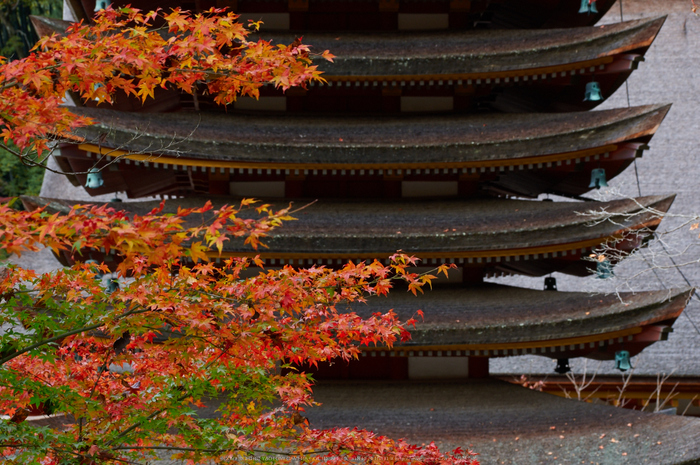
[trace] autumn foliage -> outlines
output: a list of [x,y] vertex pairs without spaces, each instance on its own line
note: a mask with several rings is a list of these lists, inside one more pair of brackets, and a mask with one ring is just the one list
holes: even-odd
[[[358,356],[360,344],[389,346],[409,333],[392,312],[363,319],[347,310],[347,303],[388,292],[396,280],[406,281],[414,293],[433,278],[409,272],[414,259],[397,253],[389,266],[378,262],[349,264],[335,271],[324,267],[251,271],[248,267],[262,265],[257,259],[233,258],[214,265],[204,252],[220,250],[225,241],[242,237],[256,249],[271,230],[290,218],[290,212],[246,201],[214,211],[210,205],[166,215],[158,209],[146,215],[131,217],[107,207],[86,206],[51,214],[45,210],[24,212],[0,205],[0,247],[16,255],[43,247],[70,252],[78,264],[46,275],[8,265],[0,275],[0,406],[0,450],[6,463],[76,464],[141,463],[155,455],[185,458],[191,463],[234,463],[273,455],[275,463],[303,460],[307,463],[418,463],[473,464],[473,453],[457,450],[445,455],[432,444],[421,448],[356,429],[314,430],[303,414],[313,403],[311,378],[293,367]],[[308,59],[308,49],[299,43],[288,46],[246,41],[246,30],[229,14],[219,10],[195,17],[180,11],[164,14],[125,10],[104,12],[92,26],[76,25],[65,36],[44,39],[29,59],[1,65],[0,115],[4,140],[26,150],[44,151],[49,137],[90,121],[77,119],[60,105],[65,91],[77,92],[83,98],[110,101],[117,89],[147,99],[158,86],[190,91],[202,84],[224,104],[242,94],[254,96],[265,81],[284,88],[321,78]],[[115,255],[118,260],[114,269],[87,260],[92,250]],[[38,427],[28,416],[53,413],[53,427]],[[149,24],[159,18],[166,24],[157,32]],[[254,219],[243,219],[240,212],[255,208]],[[199,218],[198,227],[186,227],[186,218]]]
[[[177,9],[169,13],[155,12],[146,13],[130,8],[115,10],[109,8],[100,13],[91,25],[76,23],[62,36],[55,35],[41,39],[30,56],[26,59],[9,62],[0,61],[0,113],[3,123],[0,135],[6,145],[11,142],[22,150],[45,151],[49,136],[65,136],[75,127],[89,123],[88,119],[77,117],[61,104],[67,92],[74,93],[84,100],[111,102],[117,90],[145,101],[157,88],[177,89],[190,93],[202,85],[218,104],[229,104],[241,95],[257,97],[259,88],[268,82],[283,89],[304,84],[311,80],[320,80],[320,72],[311,64],[309,48],[298,40],[289,45],[273,44],[265,40],[249,41],[250,28],[236,22],[236,15],[215,8],[204,14],[193,15]],[[331,53],[323,52],[322,56],[332,60]]]
[[[142,454],[165,449],[192,460],[245,458],[266,450],[288,458],[303,456],[310,462],[355,459],[385,463],[417,463],[426,462],[471,463],[469,459],[443,456],[434,446],[419,448],[353,429],[319,431],[311,429],[302,416],[305,407],[313,404],[310,378],[294,370],[282,374],[280,368],[294,364],[314,364],[334,358],[349,359],[358,355],[358,344],[389,345],[408,334],[392,312],[361,320],[356,314],[337,311],[339,304],[362,300],[369,295],[386,292],[395,278],[415,283],[421,278],[407,271],[413,260],[398,254],[391,264],[348,264],[338,271],[321,267],[299,270],[289,267],[242,278],[250,259],[231,259],[216,267],[199,254],[202,246],[213,248],[232,237],[245,236],[254,248],[270,229],[289,218],[287,210],[273,211],[266,205],[258,206],[259,220],[241,220],[236,216],[249,202],[237,206],[218,209],[199,227],[183,229],[185,217],[204,214],[212,207],[179,211],[177,215],[152,214],[132,218],[106,207],[78,207],[63,215],[48,215],[45,211],[17,212],[6,206],[0,207],[0,221],[4,225],[0,242],[14,252],[34,249],[43,243],[57,250],[71,249],[76,258],[88,250],[114,250],[121,259],[117,272],[121,286],[110,292],[98,275],[110,271],[103,265],[85,263],[37,277],[32,271],[11,267],[3,275],[0,287],[4,300],[0,321],[6,329],[1,338],[2,385],[0,389],[0,411],[10,419],[0,423],[0,440],[5,456],[19,463],[100,463],[120,459],[138,460]],[[26,415],[48,408],[68,416],[62,429],[38,429],[27,426]],[[211,418],[197,418],[192,412],[206,400],[216,399],[219,413]]]

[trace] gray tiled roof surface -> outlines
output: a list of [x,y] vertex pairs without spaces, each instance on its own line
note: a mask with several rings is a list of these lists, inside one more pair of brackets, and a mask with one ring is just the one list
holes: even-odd
[[[603,28],[581,28],[567,29],[478,31],[456,32],[422,32],[410,31],[389,34],[375,33],[304,33],[304,43],[313,44],[313,50],[320,52],[331,48],[336,56],[332,64],[324,60],[318,60],[318,67],[329,76],[416,75],[483,73],[563,65],[637,50],[641,44],[650,42],[663,23],[663,17],[650,20],[632,21]],[[278,43],[290,43],[297,37],[293,34],[269,33],[264,37]]]
[[584,403],[530,390],[497,380],[467,382],[426,381],[422,382],[322,382],[314,388],[315,399],[323,405],[306,413],[312,428],[359,427],[390,437],[404,437],[410,442],[420,444],[439,439],[436,443],[443,450],[470,446],[480,454],[478,458],[483,465],[502,464],[524,465],[597,463],[602,464],[681,464],[700,459],[700,422],[696,419],[669,415],[644,413],[602,405]]
[[[308,206],[295,215],[300,220],[285,223],[284,227],[273,230],[264,240],[266,247],[261,255],[274,256],[281,253],[302,253],[313,259],[321,254],[357,254],[370,258],[388,256],[400,249],[408,253],[432,252],[449,254],[461,252],[503,251],[523,248],[553,246],[614,236],[621,228],[633,226],[657,219],[656,214],[645,209],[668,210],[674,197],[651,196],[593,204],[574,202],[542,202],[495,199],[472,200],[454,199],[422,200],[407,199],[385,200],[366,200],[322,199]],[[144,215],[158,206],[158,201],[110,204],[112,208],[125,211],[130,215]],[[208,199],[193,197],[166,202],[164,213],[175,213],[178,206],[185,208],[200,208]],[[65,210],[71,203],[66,201],[25,197],[24,200],[40,205],[49,204],[49,210]],[[224,252],[252,252],[242,239],[233,239],[224,243]],[[592,223],[590,217],[580,215],[592,207],[597,210],[605,210],[610,217],[604,221]],[[239,217],[257,217],[256,212],[248,210],[240,212]],[[215,199],[214,206],[231,203],[231,199]],[[196,225],[202,221],[196,214],[189,221]],[[521,251],[515,255],[528,254]],[[303,201],[295,205],[303,206]]]
[[[637,327],[662,321],[675,319],[674,315],[689,298],[689,290],[653,291],[640,293],[602,296],[573,292],[558,292],[523,289],[491,284],[472,287],[437,285],[430,291],[414,296],[399,287],[387,297],[372,297],[364,304],[353,305],[353,311],[366,318],[377,312],[385,313],[392,309],[403,322],[412,317],[418,320],[414,328],[409,328],[413,338],[400,346],[464,344],[487,344],[544,341],[594,335]],[[416,316],[416,309],[421,309],[424,317]]]
[[[700,420],[693,418],[649,413],[581,402],[531,390],[498,379],[461,381],[365,381],[319,382],[314,388],[314,398],[322,405],[308,409],[304,413],[313,429],[341,427],[365,429],[394,439],[403,438],[414,444],[426,444],[432,441],[443,451],[459,448],[475,450],[482,465],[542,465],[610,464],[621,465],[688,465],[700,462]],[[195,412],[201,419],[218,416],[219,400],[210,400]],[[153,463],[179,465],[185,462],[166,458],[169,453],[158,454],[164,459]],[[61,424],[62,418],[52,420],[39,420],[38,424]]]
[[97,124],[74,131],[88,142],[100,140],[100,145],[127,151],[206,159],[253,162],[346,164],[361,163],[372,165],[442,162],[452,163],[510,159],[583,150],[636,139],[653,134],[669,110],[667,104],[625,108],[594,113],[459,115],[444,116],[356,117],[308,116],[303,117],[200,114],[182,112],[160,114],[157,119],[148,113],[132,113],[76,107],[75,112],[92,118]]

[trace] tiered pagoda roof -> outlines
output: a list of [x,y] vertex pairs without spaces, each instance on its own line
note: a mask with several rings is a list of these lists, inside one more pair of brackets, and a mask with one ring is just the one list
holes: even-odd
[[[111,166],[102,174],[105,184],[93,193],[126,191],[129,197],[163,194],[183,195],[204,194],[228,194],[232,187],[225,182],[282,182],[281,194],[314,197],[350,197],[375,195],[379,190],[386,196],[401,196],[401,182],[427,180],[452,184],[461,197],[486,192],[535,197],[542,192],[578,196],[589,191],[590,170],[603,167],[610,179],[625,169],[644,149],[671,106],[644,106],[591,113],[536,114],[524,119],[518,115],[443,115],[381,118],[375,117],[330,117],[308,116],[291,119],[280,116],[197,114],[185,112],[161,114],[156,120],[149,114],[81,108],[74,111],[94,119],[97,124],[78,130],[84,143],[63,145],[59,161],[65,171],[83,173],[93,166]],[[74,175],[75,183],[85,184],[86,174]],[[215,173],[217,183],[212,183],[208,173]],[[352,189],[352,183],[364,185],[362,189]]]
[[[590,27],[597,15],[580,15],[572,3],[549,1],[549,15],[528,14],[528,7],[544,7],[543,0],[452,2],[356,2],[300,0],[261,2],[242,0],[231,7],[245,14],[272,14],[265,38],[288,43],[296,36],[276,29],[304,29],[306,42],[336,54],[334,63],[319,63],[327,82],[282,93],[270,87],[262,88],[260,100],[240,99],[226,115],[206,114],[212,108],[203,94],[191,108],[185,98],[166,91],[140,113],[76,107],[97,122],[62,145],[58,164],[82,185],[88,169],[100,169],[103,185],[88,189],[95,194],[125,190],[131,198],[162,193],[187,197],[176,204],[202,203],[195,195],[322,198],[299,213],[301,220],[272,233],[261,256],[267,266],[324,264],[337,267],[347,260],[386,259],[399,249],[419,257],[427,265],[456,263],[466,283],[505,273],[542,276],[556,271],[581,276],[591,273],[594,263],[586,258],[603,245],[617,251],[611,262],[643,245],[674,197],[650,197],[599,204],[613,219],[588,225],[589,218],[578,214],[592,209],[586,204],[483,199],[484,195],[537,197],[540,193],[557,193],[579,198],[589,190],[592,170],[604,171],[610,179],[625,169],[649,142],[670,107],[657,105],[599,112],[573,112],[594,107],[624,82],[655,38],[665,18]],[[357,5],[374,7],[382,27],[365,27],[366,32],[345,32]],[[448,22],[438,27],[431,16],[414,29],[445,29],[404,32],[406,15],[427,13],[420,8],[447,8]],[[327,18],[332,33],[313,32],[322,11],[348,20],[344,27]],[[89,10],[92,2],[67,2],[78,19]],[[457,13],[478,14],[492,30],[479,30],[478,21],[459,19]],[[226,244],[225,255],[251,254],[235,241]],[[584,99],[585,88],[595,80],[603,95]],[[135,214],[151,210],[152,204],[119,205]],[[112,110],[134,110],[133,101],[120,99]],[[528,30],[494,30],[507,24],[532,27]],[[48,31],[61,25],[36,19],[35,23]],[[613,2],[600,0],[597,5],[604,12]],[[494,344],[509,342],[494,333]],[[138,1],[134,6],[147,9],[153,5]],[[59,210],[68,205],[54,202],[49,206]],[[537,112],[533,114],[498,114],[494,112]],[[270,115],[270,111],[284,111],[287,116]],[[151,115],[167,109],[184,111]],[[538,24],[525,18],[541,16]],[[492,114],[465,115],[478,110]],[[195,4],[200,11],[213,5]],[[27,203],[48,204],[37,198]]]
[[[330,361],[314,369],[315,379],[415,379],[441,377],[440,363],[456,375],[462,374],[476,379],[488,373],[487,358],[532,354],[557,359],[583,357],[599,360],[613,360],[617,351],[625,350],[635,355],[651,344],[667,339],[673,324],[685,307],[692,294],[693,289],[649,292],[602,296],[571,292],[540,291],[489,284],[468,287],[453,285],[438,285],[430,292],[416,296],[398,289],[386,297],[373,297],[364,305],[354,305],[353,310],[366,318],[375,313],[393,310],[400,319],[419,318],[414,328],[410,328],[411,340],[391,347],[365,347],[359,360],[347,364]],[[417,317],[415,308],[421,308],[425,316]],[[459,360],[466,358],[468,362],[460,365]]]
[[[627,253],[642,245],[660,222],[662,214],[671,206],[674,196],[652,196],[592,204],[573,202],[541,202],[491,199],[475,200],[442,199],[432,200],[399,200],[395,201],[327,199],[308,206],[297,215],[301,219],[271,232],[265,240],[266,250],[253,251],[241,241],[233,240],[225,242],[222,256],[258,256],[269,266],[323,264],[329,266],[341,266],[349,260],[385,260],[399,250],[420,258],[425,265],[434,266],[445,263],[456,263],[470,276],[513,274],[540,276],[557,271],[578,276],[587,276],[596,264],[585,259],[603,245]],[[115,208],[133,215],[144,215],[158,206],[159,202],[112,203]],[[26,207],[46,206],[52,211],[67,211],[72,202],[24,197]],[[169,202],[164,211],[176,211],[176,206],[193,207],[202,205],[207,199],[192,197]],[[606,212],[607,217],[603,222],[584,214],[591,208]],[[67,262],[73,259],[68,251],[63,259]]]
[[[306,34],[305,39],[320,51],[330,47],[336,55],[333,63],[317,63],[328,83],[310,85],[307,90],[284,93],[269,86],[261,88],[261,100],[243,98],[233,105],[239,111],[254,110],[325,113],[471,112],[477,111],[534,112],[582,111],[593,108],[601,102],[583,100],[587,83],[597,81],[604,96],[610,96],[637,66],[663,24],[664,18],[654,20],[632,21],[602,28],[517,31],[462,31],[380,34]],[[293,35],[276,34],[264,36],[282,42],[294,40]],[[199,107],[215,109],[204,95]],[[188,106],[189,102],[181,101],[181,105]]]
[[[324,71],[325,84],[312,84],[306,89],[293,89],[285,93],[270,86],[262,87],[260,99],[242,98],[232,106],[239,111],[257,111],[331,113],[470,112],[477,111],[530,112],[552,112],[589,110],[601,103],[603,99],[584,99],[587,84],[596,81],[604,98],[611,95],[633,71],[655,38],[665,19],[630,21],[613,25],[570,29],[475,31],[454,30],[422,32],[305,34],[305,40],[318,50],[331,49],[336,56],[333,63],[318,60],[319,69]],[[138,99],[123,96],[115,100],[114,110],[169,111],[185,108],[212,111],[223,111],[205,94],[195,100],[170,91],[163,91],[144,107]],[[297,37],[293,33],[267,33],[263,38],[289,44]],[[60,23],[35,20],[45,34]]]
[[[323,201],[302,211],[299,220],[273,232],[265,241],[268,248],[256,254],[269,266],[323,264],[327,266],[340,266],[350,260],[385,259],[399,248],[422,259],[425,264],[455,263],[464,275],[506,273],[540,275],[557,271],[581,275],[588,273],[593,264],[582,259],[605,241],[616,241],[627,252],[640,245],[643,236],[661,220],[655,212],[668,210],[673,197],[646,197],[627,201],[606,202],[594,205],[610,214],[609,220],[590,227],[590,219],[575,213],[584,204],[559,202],[550,206],[546,202],[486,200],[477,202],[453,201],[371,202]],[[412,331],[412,341],[398,345],[391,351],[385,348],[365,348],[373,356],[398,357],[404,365],[412,356],[503,356],[533,353],[558,358],[584,356],[609,360],[623,347],[634,355],[651,343],[663,339],[690,298],[690,290],[663,291],[603,296],[592,296],[588,294],[528,290],[487,284],[469,287],[454,284],[437,287],[417,300],[397,290],[388,298],[376,298],[354,308],[361,316],[394,309],[402,320],[413,316],[419,307],[427,315]],[[26,208],[45,206],[52,212],[67,211],[70,202],[23,197]],[[159,202],[112,203],[130,216],[147,214]],[[233,240],[225,243],[222,257],[252,255],[242,242]],[[202,205],[203,199],[188,198],[169,203],[166,213],[176,206],[187,207]],[[113,264],[116,257],[90,255]],[[63,257],[67,264],[73,257],[67,252]],[[644,226],[645,232],[633,232]]]
[[673,323],[683,310],[693,290],[656,291],[603,296],[574,292],[542,291],[485,283],[478,286],[438,285],[430,292],[415,296],[400,289],[386,297],[373,297],[365,304],[352,307],[359,315],[367,317],[376,312],[385,312],[391,309],[402,319],[415,318],[415,309],[420,307],[424,315],[410,331],[412,340],[398,344],[390,351],[382,347],[364,349],[367,353],[388,356],[438,356],[438,351],[447,356],[471,355],[495,357],[530,354],[537,354],[555,358],[586,357],[601,360],[612,360],[616,351],[623,348],[635,354],[651,343],[665,339]]
[[[640,20],[593,28],[515,31],[481,31],[411,32],[372,34],[351,33],[341,34],[306,34],[303,39],[319,50],[332,49],[336,57],[333,63],[318,62],[328,84],[313,84],[305,91],[293,91],[285,94],[268,86],[261,89],[261,100],[242,99],[234,105],[235,109],[301,112],[395,113],[400,112],[468,112],[473,111],[548,112],[589,110],[603,101],[584,100],[586,84],[596,80],[604,97],[611,95],[637,66],[664,22],[664,17],[652,20]],[[293,41],[294,34],[270,33],[264,36],[283,43]],[[209,107],[203,98],[198,105]]]

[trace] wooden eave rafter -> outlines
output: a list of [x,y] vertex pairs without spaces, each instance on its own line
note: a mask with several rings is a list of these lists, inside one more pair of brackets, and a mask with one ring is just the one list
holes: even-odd
[[615,61],[616,56],[605,56],[605,57],[562,65],[522,69],[476,73],[426,74],[386,75],[331,75],[327,73],[323,75],[325,80],[331,82],[400,82],[454,81],[458,84],[464,84],[468,85],[486,83],[491,80],[495,82],[502,79],[506,82],[511,79],[520,78],[524,81],[533,80],[559,76],[563,73],[572,75],[603,70],[607,66]]
[[362,347],[361,350],[365,352],[380,352],[390,350],[400,356],[407,355],[400,352],[435,351],[451,351],[490,352],[504,350],[525,349],[576,346],[609,340],[613,340],[639,334],[642,332],[642,327],[636,327],[623,330],[588,336],[540,341],[534,341],[510,343],[470,344],[436,345],[397,345],[390,349],[386,347]]
[[78,148],[87,152],[108,156],[112,159],[126,159],[141,163],[151,163],[166,166],[199,167],[210,169],[248,169],[301,170],[352,170],[368,169],[380,170],[443,169],[472,169],[496,167],[504,167],[557,162],[598,156],[616,151],[620,146],[616,144],[611,144],[595,148],[570,152],[530,157],[501,160],[487,160],[471,162],[391,163],[349,163],[345,164],[335,163],[286,163],[244,162],[198,159],[151,154],[139,154],[92,144],[80,144]]

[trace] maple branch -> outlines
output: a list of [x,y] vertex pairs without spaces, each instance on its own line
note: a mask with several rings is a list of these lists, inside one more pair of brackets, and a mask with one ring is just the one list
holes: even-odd
[[[45,165],[44,162],[46,159],[38,161],[32,160],[30,153],[38,153],[32,150],[25,154],[16,150],[4,143],[0,142],[0,147],[19,159],[22,164],[30,168],[35,167],[40,167],[45,170],[53,173],[62,175],[85,174],[88,172],[66,172],[59,170],[53,169]],[[47,154],[47,159],[55,149],[51,148]]]
[[[142,424],[154,418],[166,410],[168,408],[163,408],[154,412],[143,420],[135,423],[121,433],[116,437],[108,442],[107,441],[107,445],[111,444],[120,439],[124,437],[136,429]],[[227,349],[220,354],[214,359],[204,365],[202,369],[205,370],[212,365],[225,354],[229,350]],[[191,396],[191,392],[187,392],[175,400],[175,402],[180,402],[186,399]],[[211,381],[211,378],[208,379]]]
[[105,325],[103,323],[85,327],[70,331],[54,337],[40,341],[21,350],[15,352],[1,359],[0,360],[0,366],[7,362],[23,354],[31,351],[39,347],[55,342],[59,341],[64,338],[73,335],[92,330],[97,329]]
[[321,454],[329,452],[326,450],[318,450],[300,453],[287,452],[272,450],[252,449],[230,448],[223,448],[219,449],[215,448],[195,448],[171,446],[120,446],[111,448],[108,450],[167,450],[180,451],[203,452],[217,453],[218,452],[232,452],[237,451],[255,453],[269,454],[282,455],[291,457],[302,456],[308,456]]
[[[8,89],[13,87],[22,86],[16,79],[11,79],[0,86],[0,91]],[[61,68],[62,64],[57,64],[55,65],[48,65],[41,68],[37,68],[37,71],[50,70],[55,70]]]
[[[94,394],[96,389],[99,382],[102,377],[103,373],[107,371],[108,364],[111,359],[111,354],[109,354],[106,360],[102,365],[102,370],[98,370],[98,375],[87,398],[88,400],[91,399]],[[83,440],[83,422],[84,418],[80,416],[79,420],[79,433],[78,437],[80,442],[84,441]]]
[[[4,443],[0,443],[0,448],[21,448],[25,449],[40,448],[43,446],[38,445],[24,444]],[[73,455],[83,458],[88,459],[92,461],[94,459],[92,457],[82,454],[73,450],[69,450],[58,448],[51,448],[55,451]],[[134,465],[143,465],[142,462],[136,462],[118,458],[114,457],[110,457],[109,459],[114,461]]]
[[[51,343],[60,341],[60,340],[70,336],[97,329],[99,329],[107,323],[101,323],[76,329],[61,334],[38,342],[21,350],[13,352],[12,354],[8,355],[0,360],[0,366],[9,361],[21,355],[31,351],[37,348]],[[127,312],[115,318],[119,320],[132,315],[150,311],[150,309],[145,309],[143,310],[136,310]]]
[[[88,463],[94,463],[94,457],[77,452],[73,450],[70,450],[55,448],[52,449],[59,452],[67,453],[75,456],[80,457]],[[110,460],[121,463],[125,463],[131,465],[144,465],[143,462],[137,462],[129,460],[119,458],[115,457],[108,457],[108,460]]]
[[[125,430],[120,433],[114,438],[106,443],[107,446],[123,438],[136,429],[144,423],[149,421],[168,409],[165,407],[157,410],[144,419],[133,424]],[[174,402],[181,402],[190,397],[192,393],[188,392],[187,393],[177,398],[176,398]]]

